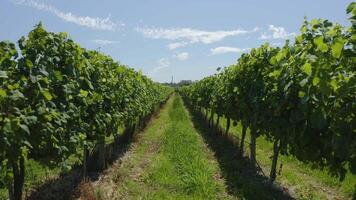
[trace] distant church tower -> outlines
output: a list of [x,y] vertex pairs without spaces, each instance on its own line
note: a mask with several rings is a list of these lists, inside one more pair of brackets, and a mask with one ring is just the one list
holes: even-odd
[[171,78],[171,84],[173,84],[173,75]]

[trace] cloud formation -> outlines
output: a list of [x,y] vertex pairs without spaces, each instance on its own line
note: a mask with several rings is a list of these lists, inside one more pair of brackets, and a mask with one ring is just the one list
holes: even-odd
[[249,48],[245,48],[241,49],[242,48],[231,47],[221,46],[223,47],[218,47],[210,49],[212,55],[222,54],[229,53],[238,53],[245,52],[249,50]]
[[173,50],[177,48],[185,47],[188,43],[186,42],[174,42],[176,43],[171,43],[167,45],[168,49]]
[[158,65],[152,69],[154,70],[151,71],[151,73],[155,73],[165,68],[169,67],[170,63],[170,60],[167,58],[162,58],[158,60],[157,63]]
[[188,59],[189,57],[189,53],[185,52],[184,52],[177,54],[173,57],[175,57],[179,60],[183,61]]
[[[223,30],[215,31],[207,31],[195,29],[187,28],[172,28],[168,29],[160,28],[136,28],[136,31],[144,35],[144,37],[154,39],[178,40],[184,40],[187,44],[187,42],[192,43],[199,43],[208,44],[220,41],[227,37],[243,35],[253,31],[258,30],[256,29],[250,31],[239,29],[228,31],[221,31]],[[169,48],[174,49],[183,46],[184,43],[174,43],[168,46]]]
[[[13,2],[19,5],[23,5],[35,8],[39,10],[43,10],[49,12],[66,21],[69,22],[82,26],[88,27],[93,29],[102,30],[114,30],[117,25],[117,24],[112,21],[111,22],[110,16],[103,18],[84,16],[78,16],[69,12],[63,12],[54,7],[50,5],[45,4],[32,0],[14,0]],[[124,26],[124,23],[120,25]]]
[[108,45],[116,43],[119,43],[119,41],[115,41],[102,39],[96,39],[91,41],[93,42],[100,45]]
[[268,33],[266,32],[262,33],[260,37],[258,38],[263,40],[270,39],[287,39],[296,35],[296,33],[292,32],[290,33],[286,31],[284,27],[278,27],[273,25],[269,25],[268,31],[270,32]]

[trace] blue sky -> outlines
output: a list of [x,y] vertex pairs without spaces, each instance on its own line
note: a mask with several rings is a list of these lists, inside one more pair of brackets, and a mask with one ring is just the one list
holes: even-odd
[[275,45],[282,45],[287,38],[292,39],[297,33],[305,15],[308,19],[323,18],[349,26],[345,10],[348,4],[353,1],[341,0],[272,0],[268,1],[256,0],[243,1],[239,0],[116,0],[104,0],[100,1],[84,0],[0,0],[0,40],[9,40],[14,42],[31,30],[36,23],[42,21],[47,30],[57,32],[67,32],[77,42],[87,49],[97,49],[112,56],[115,60],[139,70],[153,79],[160,82],[170,81],[173,75],[174,81],[185,80],[196,80],[216,72],[216,67],[223,67],[235,63],[241,54],[266,42]]

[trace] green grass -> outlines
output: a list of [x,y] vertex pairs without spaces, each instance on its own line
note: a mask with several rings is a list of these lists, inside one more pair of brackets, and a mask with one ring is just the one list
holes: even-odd
[[[151,121],[145,130],[139,134],[129,151],[116,163],[109,169],[101,183],[94,187],[94,195],[99,199],[234,199],[244,195],[227,192],[227,182],[236,183],[235,179],[244,179],[233,173],[222,172],[216,157],[205,145],[202,137],[193,126],[192,121],[179,96],[175,95],[166,104],[157,117]],[[326,170],[313,169],[309,164],[302,163],[291,156],[280,155],[279,164],[283,163],[281,174],[277,176],[276,182],[289,189],[291,194],[298,199],[352,199],[356,185],[356,176],[348,173],[344,181],[340,182],[337,178],[329,176]],[[25,192],[36,186],[40,185],[48,180],[57,176],[61,172],[60,168],[50,168],[33,160],[28,160],[26,164]],[[264,138],[260,136],[257,140],[257,159],[267,175],[270,169],[273,144]],[[229,133],[241,137],[241,124],[231,128]],[[248,181],[244,181],[237,187],[248,188],[257,188],[253,185],[249,185]],[[7,199],[7,189],[0,189],[0,199]],[[219,123],[223,128],[226,124],[226,119],[222,118]],[[247,154],[249,147],[245,144]],[[113,138],[106,138],[108,142]],[[70,158],[77,162],[77,158]],[[250,140],[247,134],[246,141]],[[223,175],[226,180],[222,179]],[[229,186],[230,190],[233,186]]]
[[[39,162],[33,159],[30,159],[26,161],[25,166],[25,172],[24,195],[25,195],[32,189],[43,184],[47,181],[51,179],[57,178],[61,172],[63,172],[60,167],[52,166],[50,167]],[[72,155],[68,158],[67,162],[70,166],[79,165],[81,164],[82,156],[82,149],[78,147],[77,152],[77,153]],[[6,188],[1,188],[0,186],[0,200],[4,199],[8,199],[8,192]],[[114,138],[114,136],[110,135],[110,136],[105,138],[105,143],[108,144],[113,142]],[[118,133],[123,133],[124,129],[123,127],[119,127],[118,131],[120,132]],[[0,174],[0,179],[3,179],[4,174]]]
[[112,167],[108,175],[109,179],[100,184],[95,190],[98,195],[102,199],[233,199],[225,192],[225,186],[222,180],[215,178],[219,173],[219,167],[212,154],[204,145],[203,141],[194,128],[187,112],[183,105],[180,96],[174,96],[168,102],[157,118],[150,123],[145,131],[140,136],[138,142],[134,144],[131,150],[122,158],[120,166]]
[[[32,187],[37,186],[43,183],[52,178],[56,175],[60,173],[60,168],[58,167],[51,168],[36,161],[32,159],[26,160],[25,177],[24,190],[24,194],[29,191]],[[1,188],[0,191],[0,199],[8,199],[8,192],[6,188]]]
[[[356,186],[356,175],[352,175],[349,171],[344,179],[341,183],[338,178],[330,176],[326,170],[315,169],[314,170],[310,164],[302,163],[292,156],[280,155],[278,162],[278,168],[280,163],[283,163],[281,174],[277,176],[277,182],[285,187],[289,188],[290,192],[299,199],[325,199],[329,198],[336,199],[352,199]],[[263,137],[258,137],[256,151],[257,160],[263,168],[267,176],[269,174],[271,163],[271,157],[273,153],[273,144]],[[241,137],[242,128],[240,123],[235,127],[232,126],[229,133]],[[226,118],[220,118],[220,125],[225,128],[226,126]],[[249,142],[249,129],[246,136],[246,141]],[[248,154],[248,145],[245,144],[245,150]]]

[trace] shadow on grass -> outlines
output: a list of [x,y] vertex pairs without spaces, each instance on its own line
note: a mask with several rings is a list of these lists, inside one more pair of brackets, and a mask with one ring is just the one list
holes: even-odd
[[189,109],[193,123],[197,131],[201,135],[208,146],[214,153],[217,159],[224,178],[228,187],[228,191],[231,195],[239,197],[243,199],[294,199],[282,188],[270,182],[269,178],[259,173],[259,169],[251,164],[248,158],[239,156],[238,152],[239,148],[238,141],[233,138],[223,134],[222,130],[218,128],[212,128],[208,126],[208,123],[201,113]]
[[[80,194],[78,186],[84,181],[82,174],[82,165],[74,166],[72,170],[66,173],[61,173],[58,178],[47,181],[43,184],[35,188],[27,195],[25,199],[32,200],[46,200],[53,199],[64,200],[77,198]],[[113,151],[112,156],[107,160],[110,165],[113,161],[122,157],[129,148],[130,144],[132,140],[128,138],[127,134],[123,134],[116,138],[115,142],[105,147],[106,152]],[[100,171],[89,171],[88,174],[90,180],[96,180],[99,176]],[[95,162],[95,158],[91,158],[93,164],[94,160]]]
[[[66,173],[61,173],[58,178],[47,181],[45,183],[34,188],[26,195],[25,199],[30,200],[61,200],[76,199],[80,197],[80,196],[89,197],[84,199],[94,199],[91,193],[93,193],[92,188],[87,184],[91,181],[97,180],[103,170],[97,170],[97,152],[94,150],[90,155],[88,159],[88,177],[84,179],[82,172],[82,165],[74,166],[72,170]],[[139,124],[138,123],[134,129],[127,129],[120,135],[116,137],[112,143],[105,145],[105,156],[108,167],[115,161],[124,156],[126,152],[130,149],[131,143],[136,141],[139,137],[139,133],[145,130],[151,119],[156,117],[161,109],[166,104],[162,102],[152,114],[143,118]],[[82,194],[83,192],[89,194]]]

